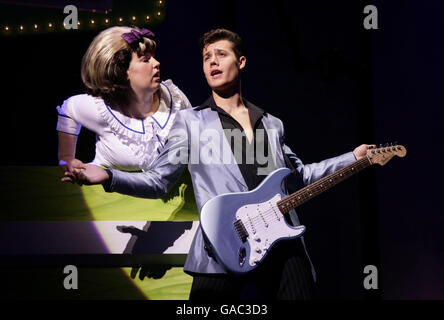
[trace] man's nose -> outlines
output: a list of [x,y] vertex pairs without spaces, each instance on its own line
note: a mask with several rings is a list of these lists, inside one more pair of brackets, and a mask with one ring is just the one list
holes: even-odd
[[218,59],[216,55],[213,55],[210,59],[210,65],[218,65]]

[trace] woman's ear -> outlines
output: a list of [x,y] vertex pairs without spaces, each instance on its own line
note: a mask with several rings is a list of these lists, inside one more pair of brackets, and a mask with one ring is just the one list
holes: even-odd
[[246,63],[246,58],[245,56],[241,56],[238,60],[238,66],[239,70],[241,70],[245,67]]

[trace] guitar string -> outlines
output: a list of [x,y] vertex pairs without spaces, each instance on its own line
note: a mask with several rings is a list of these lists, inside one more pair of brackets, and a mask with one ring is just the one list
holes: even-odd
[[[279,220],[287,213],[291,210],[332,187],[348,178],[352,175],[359,172],[372,164],[368,157],[365,157],[345,167],[340,169],[333,173],[327,176],[322,178],[315,182],[272,204],[269,209],[259,213],[259,215],[249,216],[250,223],[257,225],[260,224],[265,224],[267,227],[267,218],[269,223]],[[384,152],[394,154],[393,150],[384,151]],[[281,205],[281,207],[284,206],[283,211],[279,208],[279,201]],[[392,147],[399,149],[398,145]],[[379,148],[373,151],[378,152]],[[290,205],[290,210],[286,211]],[[293,205],[296,200],[296,206]],[[324,188],[323,184],[327,185]],[[331,180],[330,181],[326,183],[327,180]],[[298,200],[295,199],[297,195]],[[278,216],[280,213],[282,217]],[[312,192],[310,193],[310,188]]]
[[[258,215],[251,216],[250,219],[255,223],[262,223],[263,220],[269,219],[274,220],[276,216],[276,208],[278,212],[283,218],[286,213],[289,205],[291,210],[298,206],[315,197],[335,185],[349,177],[349,175],[341,176],[341,174],[348,173],[356,173],[365,168],[359,168],[355,171],[350,168],[349,172],[345,171],[339,173],[339,169],[334,177],[333,175],[327,180],[333,180],[329,182],[316,182],[292,194],[278,201],[271,205],[269,209],[263,211]],[[280,202],[283,208],[283,212],[279,207],[278,202]]]
[[[290,210],[291,210],[311,199],[354,174],[368,167],[371,163],[367,156],[345,167],[340,169],[333,173],[291,194],[271,205],[270,209],[265,210],[258,215],[254,215],[248,219],[255,224],[267,224],[266,220],[272,218],[272,219],[267,222],[273,222],[273,220],[277,219],[275,210],[277,209],[280,214],[284,217],[284,214],[288,213],[287,208],[282,208],[287,212],[282,212],[277,203],[280,202],[282,206],[287,207],[290,202]],[[384,152],[394,154],[394,151],[389,150]],[[312,192],[308,195],[310,188]],[[294,206],[295,200],[297,204]],[[325,181],[330,180],[329,183]],[[298,200],[295,199],[297,195]],[[377,152],[378,148],[374,151]],[[392,146],[396,148],[398,146]],[[322,186],[324,183],[326,186]]]
[[[346,167],[340,169],[330,175],[323,178],[278,201],[270,207],[270,209],[263,211],[258,215],[250,216],[250,220],[256,224],[258,223],[265,223],[266,218],[273,220],[277,219],[275,210],[277,209],[279,214],[283,217],[286,212],[282,212],[277,204],[280,200],[283,206],[286,206],[288,202],[293,207],[295,201],[298,203],[295,207],[302,204],[307,201],[333,186],[349,177],[349,174],[354,174],[367,167],[370,163],[366,157],[362,159],[358,160]],[[326,183],[324,180],[334,180]],[[347,174],[344,178],[341,174]],[[298,199],[299,200],[294,200],[297,195]],[[321,185],[325,184],[325,186]]]
[[[274,221],[276,215],[275,210],[277,209],[282,216],[288,212],[281,212],[277,203],[282,200],[281,204],[285,205],[290,202],[292,206],[296,207],[316,196],[326,190],[350,176],[341,177],[340,174],[347,173],[351,173],[353,174],[358,172],[366,167],[359,167],[357,171],[353,171],[358,165],[356,161],[352,170],[352,165],[346,170],[342,170],[343,168],[334,173],[328,180],[334,180],[327,183],[318,181],[282,199],[278,201],[274,204],[268,209],[263,211],[258,215],[250,217],[250,220],[256,223],[261,223],[268,218],[272,218]],[[293,199],[298,195],[298,200]],[[295,200],[298,204],[294,206]],[[327,186],[322,186],[324,184]],[[339,172],[341,170],[343,171]]]

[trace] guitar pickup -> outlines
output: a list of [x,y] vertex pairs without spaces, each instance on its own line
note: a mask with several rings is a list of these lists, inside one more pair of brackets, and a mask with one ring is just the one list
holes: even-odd
[[234,226],[238,235],[242,242],[245,242],[249,234],[248,233],[244,225],[241,220],[236,220],[238,221],[234,222]]

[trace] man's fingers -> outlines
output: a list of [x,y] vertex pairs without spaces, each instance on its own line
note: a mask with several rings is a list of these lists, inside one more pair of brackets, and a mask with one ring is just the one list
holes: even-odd
[[85,180],[86,180],[85,177],[82,172],[81,169],[73,169],[73,172],[66,171],[64,174],[66,176],[61,179],[62,182],[69,182],[76,183],[81,186],[83,185]]
[[76,180],[76,182],[80,185],[87,184],[88,181],[83,172],[83,169],[74,169],[74,173]]
[[60,180],[63,182],[67,182],[74,183],[74,181],[69,177],[64,177]]
[[65,171],[64,173],[65,177],[69,177],[70,178],[75,179],[74,173],[73,172]]

